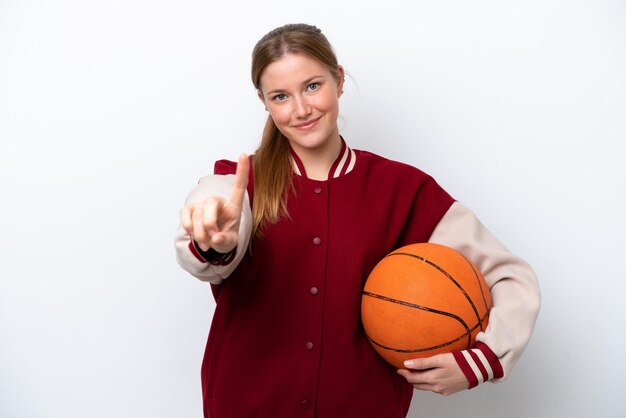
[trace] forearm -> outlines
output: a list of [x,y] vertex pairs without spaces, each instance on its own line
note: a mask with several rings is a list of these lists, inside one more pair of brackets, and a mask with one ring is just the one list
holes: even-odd
[[[532,269],[524,260],[511,254],[478,220],[471,212],[456,201],[443,218],[431,236],[430,241],[455,248],[475,263],[484,276],[491,292],[493,304],[489,318],[489,324],[486,331],[478,334],[477,341],[487,345],[486,349],[463,353],[463,358],[456,356],[460,366],[467,372],[469,366],[479,383],[486,380],[500,381],[507,377],[519,359],[531,336],[539,309],[540,303],[539,285]],[[490,358],[489,352],[493,353],[497,359]],[[467,361],[467,365],[463,365],[463,359]],[[502,372],[498,371],[500,365]]]

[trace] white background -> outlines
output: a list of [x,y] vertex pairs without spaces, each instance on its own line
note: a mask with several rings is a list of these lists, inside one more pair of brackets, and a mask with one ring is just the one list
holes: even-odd
[[358,1],[212,2],[195,0],[171,1],[0,0],[0,418],[201,417],[200,364],[214,306],[208,285],[194,279],[175,264],[173,242],[180,205],[199,177],[212,172],[213,161],[255,151],[266,114],[249,79],[250,53],[257,39],[275,26],[300,21],[318,25],[329,38],[350,75],[341,101],[342,133],[352,148],[364,149],[417,166],[435,177],[452,195],[468,207],[512,250],[536,268],[544,300],[533,338],[516,369],[504,384],[489,384],[448,398],[415,391],[410,417],[626,417],[624,394],[626,327],[624,255],[626,168],[626,3],[618,1],[385,1],[368,6]]

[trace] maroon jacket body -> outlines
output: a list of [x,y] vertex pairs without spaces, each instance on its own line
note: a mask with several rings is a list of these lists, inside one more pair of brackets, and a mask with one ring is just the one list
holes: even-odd
[[[221,285],[212,285],[217,302],[201,371],[205,418],[283,418],[306,417],[329,418],[400,418],[406,416],[414,388],[377,354],[366,337],[360,318],[361,292],[368,275],[378,261],[394,249],[410,243],[426,242],[453,200],[432,178],[414,167],[388,160],[367,152],[354,150],[356,161],[351,171],[324,181],[308,179],[300,162],[294,154],[302,175],[293,173],[294,191],[288,198],[289,217],[265,228],[265,238],[256,240],[235,271]],[[237,164],[227,161],[217,161],[215,174],[234,174]],[[247,190],[253,198],[253,181]]]

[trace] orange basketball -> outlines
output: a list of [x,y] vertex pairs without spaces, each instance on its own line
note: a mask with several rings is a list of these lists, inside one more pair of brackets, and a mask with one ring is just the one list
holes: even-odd
[[378,263],[369,275],[363,291],[361,313],[365,332],[376,351],[386,360],[398,368],[403,368],[403,362],[408,359],[425,357],[474,347],[476,335],[486,328],[492,303],[488,287],[481,273],[474,264],[459,252],[449,247],[430,243],[420,243],[402,247],[389,254]]

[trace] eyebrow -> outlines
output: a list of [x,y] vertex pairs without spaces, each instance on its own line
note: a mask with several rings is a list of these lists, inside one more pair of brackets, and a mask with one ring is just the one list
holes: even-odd
[[[317,78],[324,78],[324,76],[322,75],[316,75],[312,77],[311,77],[300,84],[303,85],[307,85]],[[285,91],[285,89],[275,89],[266,93],[264,93],[268,95],[271,94]]]

